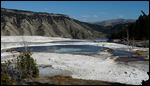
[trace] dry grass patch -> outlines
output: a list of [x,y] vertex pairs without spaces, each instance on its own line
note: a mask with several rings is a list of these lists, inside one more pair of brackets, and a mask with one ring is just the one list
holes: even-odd
[[91,80],[89,80],[77,79],[70,77],[72,76],[68,76],[56,75],[57,76],[49,77],[49,78],[53,83],[51,84],[62,85],[111,85],[108,83],[103,81]]

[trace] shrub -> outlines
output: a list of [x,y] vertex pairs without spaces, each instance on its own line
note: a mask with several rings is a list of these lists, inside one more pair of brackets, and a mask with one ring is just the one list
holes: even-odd
[[[6,62],[2,64],[1,62],[1,86],[2,84],[7,85],[11,85],[15,83],[15,82],[19,80],[20,81],[21,81],[26,78],[33,78],[31,77],[35,78],[39,76],[39,71],[37,66],[36,65],[36,61],[30,56],[32,55],[31,52],[22,52],[17,58],[16,60],[12,60],[4,61]],[[16,61],[16,62],[13,67],[12,63],[13,65],[12,61]]]
[[3,72],[1,72],[1,85],[12,85],[16,83],[16,80],[15,80],[8,76],[9,75]]
[[23,52],[22,54],[17,57],[17,70],[18,68],[21,73],[21,77],[23,78],[34,77],[34,78],[39,76],[39,71],[37,66],[36,65],[36,61],[30,56],[32,55],[31,52]]

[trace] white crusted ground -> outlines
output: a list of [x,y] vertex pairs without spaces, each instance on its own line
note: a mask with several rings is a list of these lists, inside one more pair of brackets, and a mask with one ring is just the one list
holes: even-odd
[[[111,59],[108,57],[112,56],[108,53],[100,53],[100,55],[95,56],[79,55],[67,54],[51,53],[47,53],[41,52],[39,53],[33,53],[32,57],[35,59],[36,59],[38,65],[53,65],[51,66],[55,69],[64,70],[70,71],[73,78],[85,79],[96,80],[100,80],[114,82],[126,83],[127,84],[140,85],[142,81],[142,80],[146,80],[150,78],[149,77],[147,74],[147,71],[149,71],[149,62],[146,62],[146,64],[142,64],[141,66],[141,62],[138,62],[134,63],[134,66],[131,62],[127,65],[123,64],[119,64],[115,62]],[[39,45],[45,45],[70,44],[68,43],[45,43],[41,44],[39,43],[46,42],[58,41],[67,40],[71,40],[73,39],[60,38],[50,37],[30,36],[25,36],[23,39],[28,42],[36,42],[40,44],[32,44],[32,46]],[[18,42],[22,42],[22,37],[16,36],[1,36],[1,50],[7,48],[13,47],[24,46],[20,43],[16,43]],[[103,46],[111,48],[121,48],[125,49],[129,47],[128,46],[120,44],[104,42],[98,43],[90,42],[84,41],[86,42],[79,42],[69,43],[72,44],[85,44],[94,45]],[[1,62],[5,60],[15,58],[17,55],[17,53],[15,54],[16,56],[13,57],[11,53],[6,52],[2,52],[4,53],[1,53]],[[147,50],[149,49],[141,48],[136,48],[135,46],[135,49]],[[45,69],[42,70],[41,68],[42,74],[44,70]]]

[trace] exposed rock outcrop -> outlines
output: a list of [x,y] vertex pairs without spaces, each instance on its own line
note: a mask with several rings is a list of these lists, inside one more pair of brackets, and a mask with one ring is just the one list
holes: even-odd
[[83,39],[85,38],[100,37],[105,36],[105,34],[94,30],[90,23],[88,24],[84,22],[81,22],[77,20],[73,19],[66,15],[60,14],[56,14],[50,13],[52,14],[39,12],[24,11],[20,10],[10,9],[1,8],[1,36],[6,36],[23,35],[32,35],[45,36],[58,37],[75,38]]

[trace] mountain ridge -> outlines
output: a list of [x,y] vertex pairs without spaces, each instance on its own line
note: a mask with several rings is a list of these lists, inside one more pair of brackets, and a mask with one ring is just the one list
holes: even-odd
[[[94,30],[94,28],[93,28],[95,24],[92,24],[84,22],[79,21],[69,17],[68,15],[48,13],[27,11],[17,10],[11,9],[1,8],[1,36],[5,36],[20,35],[32,35],[47,36],[56,37],[73,38],[77,38],[81,39],[97,37],[102,37],[106,35],[107,34]],[[101,29],[100,27],[99,29]]]
[[118,24],[132,23],[136,21],[135,19],[128,19],[120,18],[116,18],[118,19],[113,19],[105,20],[101,21],[93,22],[93,24],[97,24],[105,27],[110,26],[114,26]]

